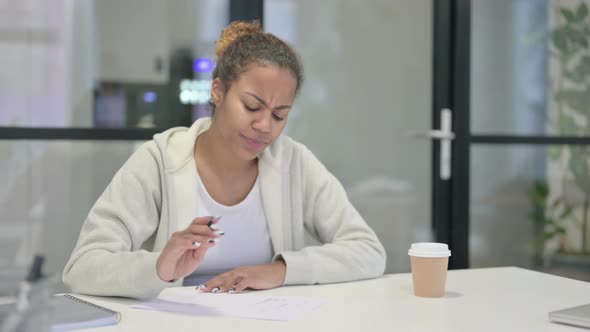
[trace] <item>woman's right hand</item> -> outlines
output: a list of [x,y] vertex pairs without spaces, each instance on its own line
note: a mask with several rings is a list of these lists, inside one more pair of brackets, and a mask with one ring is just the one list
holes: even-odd
[[223,233],[209,226],[209,223],[216,224],[220,218],[208,217],[199,217],[194,219],[190,225],[184,230],[174,233],[165,246],[157,260],[156,267],[158,275],[163,281],[171,281],[186,277],[194,272],[201,263],[208,249],[216,245],[216,239],[220,237]]

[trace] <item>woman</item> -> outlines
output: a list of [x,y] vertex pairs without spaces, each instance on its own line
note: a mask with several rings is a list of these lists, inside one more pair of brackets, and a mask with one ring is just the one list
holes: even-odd
[[211,92],[214,111],[212,118],[199,119],[189,128],[174,128],[154,136],[153,140],[145,144],[124,164],[90,212],[82,228],[78,242],[63,273],[63,280],[74,292],[98,295],[143,298],[155,297],[163,288],[173,285],[203,284],[198,288],[205,292],[239,292],[245,289],[267,289],[290,284],[309,284],[347,281],[380,276],[385,269],[385,252],[377,237],[350,203],[341,185],[305,146],[281,135],[293,103],[302,83],[302,69],[297,55],[283,40],[261,31],[257,23],[234,22],[223,31],[216,50],[217,61]]

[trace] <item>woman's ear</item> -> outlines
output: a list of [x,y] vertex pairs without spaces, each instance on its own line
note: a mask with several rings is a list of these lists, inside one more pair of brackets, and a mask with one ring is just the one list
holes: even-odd
[[225,94],[225,87],[223,83],[219,78],[215,78],[213,82],[212,81],[211,92],[212,100],[215,105],[215,107],[218,107],[223,101]]

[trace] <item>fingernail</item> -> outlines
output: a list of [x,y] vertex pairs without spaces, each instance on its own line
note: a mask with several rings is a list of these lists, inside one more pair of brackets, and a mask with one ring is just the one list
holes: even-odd
[[212,216],[208,223],[208,225],[207,223],[208,227],[211,227],[213,225],[215,218],[213,217]]
[[219,287],[218,287],[216,287],[212,289],[211,291],[212,293],[216,293],[221,290],[220,289]]
[[192,243],[194,247],[198,247],[197,248],[201,246],[201,243],[195,241],[195,242]]
[[217,243],[218,241],[218,239],[209,239],[208,242],[211,243]]
[[215,234],[221,236],[225,234],[225,232],[221,230],[217,230],[213,232]]
[[228,294],[232,294],[235,293],[236,289],[235,291],[235,288],[231,288],[228,292]]
[[196,288],[197,290],[201,290],[207,288],[207,286],[203,284],[199,284]]

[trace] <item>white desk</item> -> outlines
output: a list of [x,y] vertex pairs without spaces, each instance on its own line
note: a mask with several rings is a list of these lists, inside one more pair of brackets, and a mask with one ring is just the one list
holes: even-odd
[[[99,328],[91,331],[239,331],[302,331],[306,332],[321,331],[355,332],[400,331],[564,331],[578,332],[584,329],[551,323],[547,320],[549,311],[590,302],[590,283],[550,275],[513,267],[448,271],[447,292],[445,298],[431,299],[413,297],[411,274],[392,274],[373,280],[327,285],[284,287],[264,292],[272,295],[299,296],[329,299],[329,303],[324,305],[309,315],[295,321],[281,322],[222,317],[201,317],[128,308],[135,300],[81,296],[85,299],[121,312],[123,316],[119,325]],[[187,292],[194,291],[192,287],[186,287]]]

